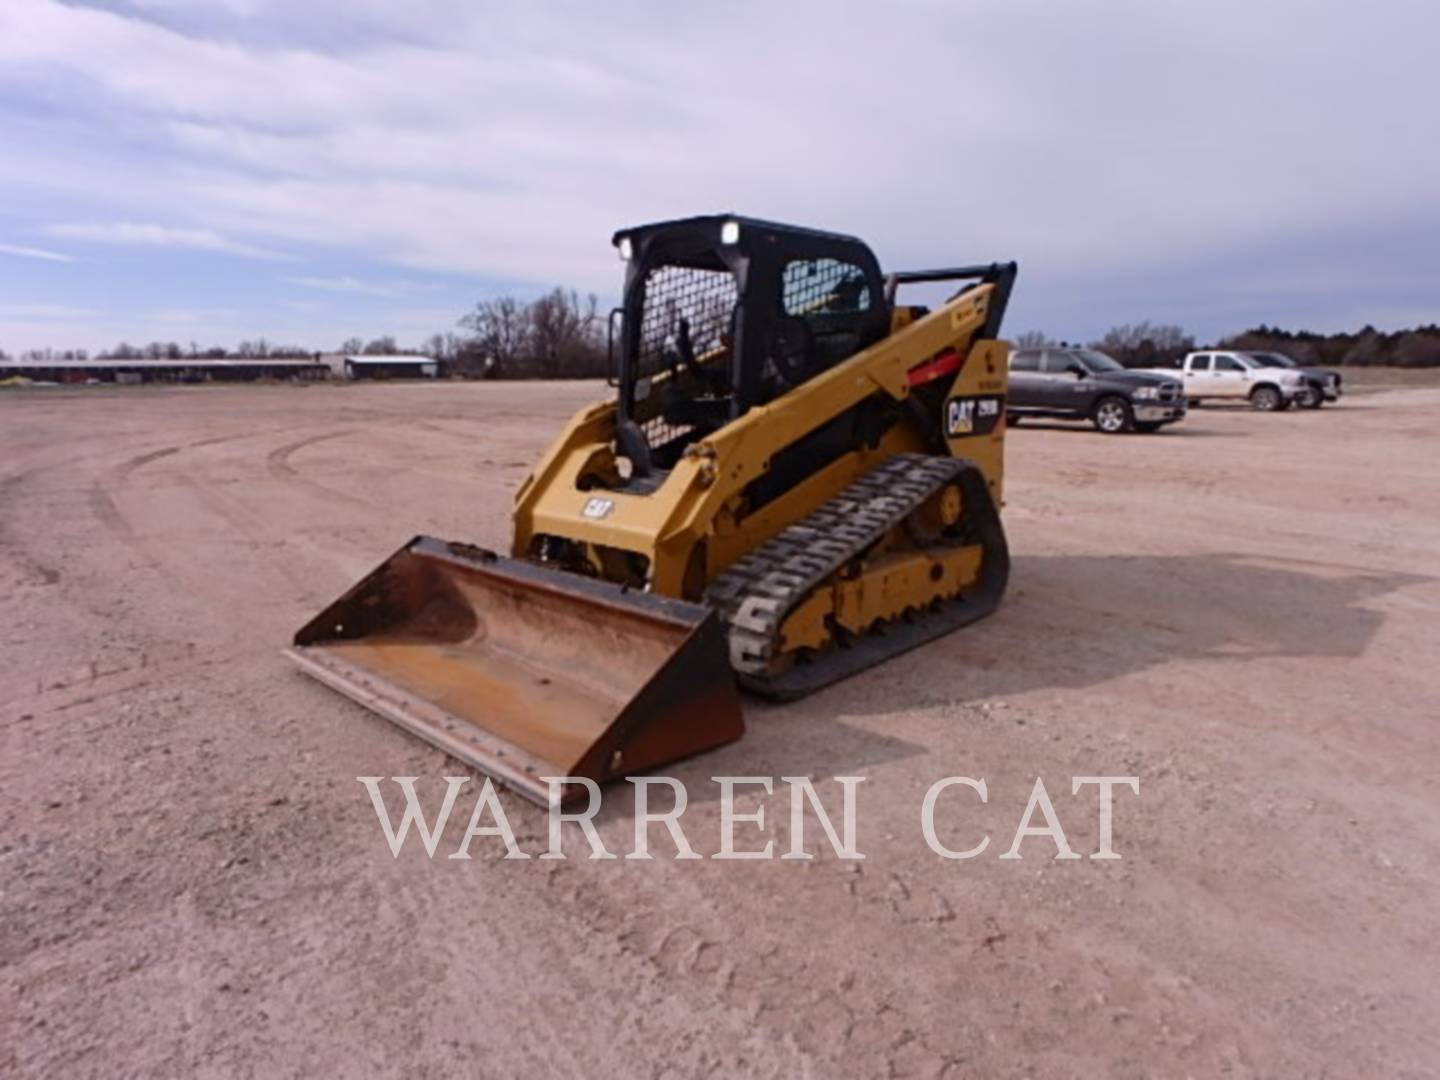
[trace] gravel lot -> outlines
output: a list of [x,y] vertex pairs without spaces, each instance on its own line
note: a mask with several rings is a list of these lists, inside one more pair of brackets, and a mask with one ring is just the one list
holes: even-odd
[[[0,697],[0,1073],[11,1076],[440,1074],[590,1076],[1433,1076],[1440,1072],[1440,803],[1436,721],[1440,716],[1440,389],[1370,393],[1313,414],[1206,408],[1160,436],[1105,438],[1085,428],[1029,424],[1011,432],[1006,517],[1015,563],[1009,598],[997,617],[792,707],[746,703],[751,732],[738,744],[675,767],[692,795],[685,831],[702,854],[720,846],[714,775],[811,775],[833,811],[839,775],[859,775],[859,861],[839,860],[812,826],[813,861],[676,861],[656,828],[657,861],[503,860],[499,842],[477,839],[472,861],[450,860],[474,802],[464,797],[433,861],[412,843],[393,859],[358,776],[413,776],[433,808],[455,763],[289,668],[278,650],[305,619],[417,532],[505,547],[510,494],[562,420],[601,388],[579,384],[32,390],[0,394],[0,595],[5,596]],[[1071,794],[1072,776],[1138,775],[1140,794],[1116,793],[1115,860],[1056,861],[1050,840],[1027,839],[1021,860],[1002,859],[1040,776],[1076,852],[1097,850],[1096,789]],[[940,859],[920,835],[925,790],[949,774],[986,778],[990,802],[954,788],[940,800],[938,835],[955,849],[992,839],[975,859]],[[526,852],[544,849],[544,812],[506,793],[501,799]],[[611,850],[630,851],[633,812],[620,790],[597,819]],[[778,845],[789,844],[784,788],[763,804]]]

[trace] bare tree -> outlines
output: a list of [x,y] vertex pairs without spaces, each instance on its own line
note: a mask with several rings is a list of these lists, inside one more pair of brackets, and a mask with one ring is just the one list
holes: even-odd
[[1113,327],[1097,342],[1092,343],[1092,347],[1107,353],[1126,366],[1145,366],[1160,363],[1173,363],[1195,347],[1194,338],[1177,325],[1151,324],[1148,320],[1137,323]]
[[438,333],[433,334],[422,343],[422,350],[428,355],[438,360],[450,361],[455,359],[461,342],[460,338],[452,332]]
[[509,374],[518,367],[528,348],[531,328],[527,310],[523,304],[513,297],[505,296],[481,302],[458,322],[461,327],[472,331],[471,353],[482,358],[488,374]]
[[530,305],[528,314],[531,327],[530,348],[532,364],[538,375],[549,378],[595,376],[603,373],[603,363],[596,332],[598,324],[597,299],[592,293],[583,305],[576,291],[558,288]]
[[442,344],[431,338],[431,348],[444,348],[447,358],[453,358],[455,371],[471,376],[519,378],[556,378],[599,377],[605,373],[605,359],[597,297],[589,295],[582,300],[577,291],[558,288],[529,304],[506,295],[481,302],[459,324],[473,333],[465,340],[452,335]]
[[367,342],[362,351],[365,355],[393,355],[399,352],[399,348],[394,337],[389,335],[385,335]]
[[361,338],[352,336],[344,340],[339,347],[339,353],[346,355],[356,355],[361,353],[364,347],[364,343]]
[[1042,331],[1036,330],[1030,330],[1017,335],[1014,340],[1014,345],[1018,348],[1040,348],[1057,344],[1057,342]]

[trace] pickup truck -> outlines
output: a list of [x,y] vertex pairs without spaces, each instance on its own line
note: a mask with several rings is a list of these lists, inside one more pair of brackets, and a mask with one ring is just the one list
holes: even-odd
[[1026,416],[1090,421],[1101,433],[1112,434],[1133,431],[1149,433],[1185,417],[1187,407],[1178,372],[1154,373],[1126,369],[1114,359],[1092,348],[1053,347],[1025,348],[1012,352],[1006,402],[1007,421],[1013,425]]
[[1339,372],[1328,368],[1301,365],[1287,356],[1273,352],[1247,351],[1247,355],[1265,367],[1295,370],[1306,378],[1307,386],[1297,398],[1297,405],[1307,408],[1320,408],[1326,401],[1337,402],[1342,394],[1342,377]]
[[1178,369],[1141,369],[1183,379],[1185,397],[1192,403],[1210,400],[1248,401],[1258,411],[1280,411],[1288,408],[1308,392],[1307,378],[1298,371],[1265,366],[1245,353],[1221,350],[1207,350],[1188,353]]

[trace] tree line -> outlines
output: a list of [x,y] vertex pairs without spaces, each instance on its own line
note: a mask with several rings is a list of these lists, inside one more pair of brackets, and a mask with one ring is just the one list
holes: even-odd
[[[582,297],[577,291],[557,287],[535,300],[524,300],[508,295],[480,301],[459,319],[456,331],[431,334],[416,348],[402,347],[391,334],[368,340],[353,336],[342,341],[336,351],[343,355],[425,355],[441,361],[448,373],[471,378],[598,378],[608,373],[603,321],[595,294]],[[95,359],[254,359],[308,357],[316,355],[313,349],[273,344],[262,338],[241,342],[234,350],[158,341],[140,347],[123,342],[93,355]],[[93,356],[86,350],[29,349],[19,357],[24,362],[41,364],[89,361]],[[9,359],[1,350],[0,359]]]
[[[314,350],[292,345],[273,345],[262,339],[254,341],[242,341],[233,349],[218,346],[202,347],[193,342],[183,345],[176,342],[154,342],[144,345],[134,345],[124,342],[92,354],[87,349],[68,349],[36,348],[23,351],[16,357],[21,363],[42,364],[82,363],[91,360],[159,360],[276,359],[309,358],[315,355]],[[0,359],[11,359],[0,349]]]
[[[1202,347],[1280,353],[1306,366],[1363,366],[1440,367],[1440,325],[1431,324],[1385,334],[1368,325],[1356,332],[1325,335],[1309,331],[1289,331],[1263,324]],[[1195,338],[1178,326],[1143,322],[1114,327],[1087,346],[1106,353],[1127,367],[1173,366],[1197,346]],[[1015,338],[1016,347],[1079,346],[1079,342],[1059,341],[1040,331],[1028,331]]]
[[[390,334],[367,340],[352,336],[341,343],[337,352],[347,355],[423,354],[441,361],[447,373],[470,378],[598,378],[608,374],[606,324],[596,297],[557,287],[539,298],[527,301],[509,295],[483,300],[458,320],[457,331],[431,334],[416,348],[402,347]],[[1308,331],[1290,331],[1263,325],[1224,338],[1209,347],[1280,352],[1305,365],[1440,367],[1440,324],[1386,333],[1367,325],[1355,333],[1320,334]],[[1145,321],[1113,327],[1087,345],[1108,354],[1127,367],[1172,366],[1197,346],[1195,337],[1177,325]],[[234,349],[157,341],[139,347],[124,342],[94,355],[96,359],[252,359],[313,357],[314,350],[257,339],[240,342]],[[92,359],[88,351],[45,349],[21,352],[20,361],[40,364],[82,362]],[[1082,344],[1055,339],[1040,331],[1027,331],[1012,339],[1017,348]],[[0,349],[0,360],[11,359]]]
[[1263,325],[1228,338],[1225,345],[1236,349],[1281,352],[1304,365],[1351,366],[1440,367],[1440,325],[1431,324],[1385,334],[1368,325],[1357,332],[1325,335],[1304,331],[1289,331]]

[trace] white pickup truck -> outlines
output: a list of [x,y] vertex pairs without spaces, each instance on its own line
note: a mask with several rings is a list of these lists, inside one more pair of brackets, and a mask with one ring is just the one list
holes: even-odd
[[1299,371],[1265,366],[1240,351],[1205,350],[1188,353],[1178,371],[1173,368],[1144,369],[1182,378],[1186,399],[1192,403],[1213,399],[1248,400],[1253,408],[1263,411],[1277,411],[1286,409],[1307,392],[1306,378]]

